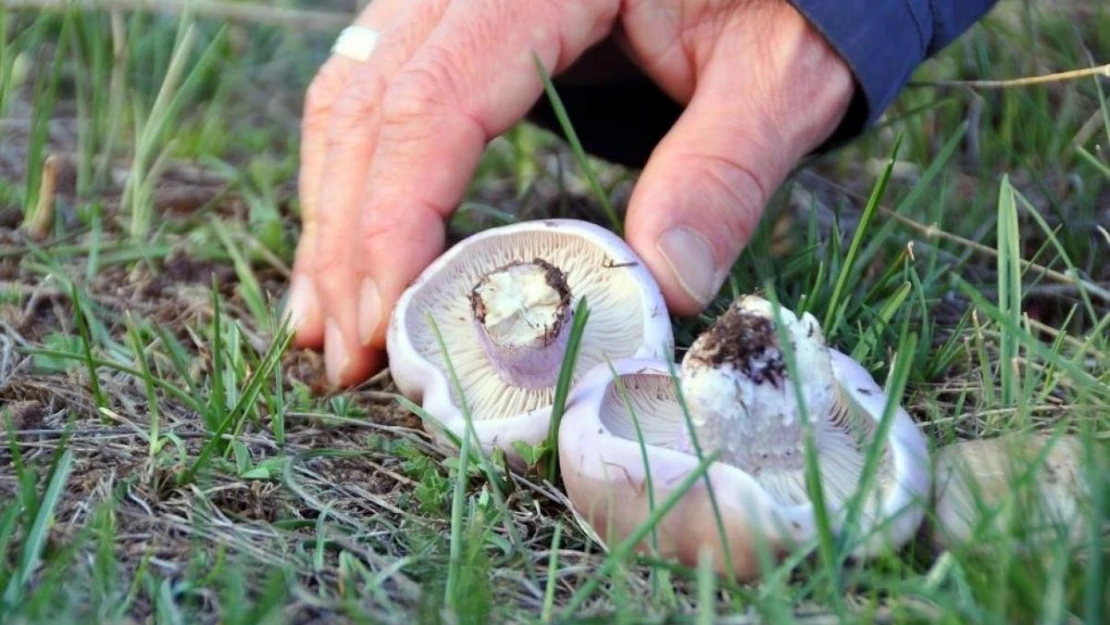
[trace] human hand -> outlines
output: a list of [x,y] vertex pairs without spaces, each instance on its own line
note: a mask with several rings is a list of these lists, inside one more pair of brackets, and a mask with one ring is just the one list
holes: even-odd
[[308,90],[303,121],[300,185],[303,227],[295,262],[288,311],[297,347],[323,348],[329,380],[339,386],[357,383],[381,367],[388,316],[401,292],[445,248],[445,221],[461,199],[488,141],[521,119],[544,92],[532,55],[557,75],[591,47],[612,34],[635,64],[686,110],[653,152],[629,200],[624,236],[656,276],[673,314],[696,314],[713,299],[758,222],[769,196],[800,160],[832,134],[852,101],[853,83],[849,68],[786,0],[567,0],[563,1],[477,0],[373,0],[355,22],[382,34],[376,48],[365,63],[336,55],[326,61]]

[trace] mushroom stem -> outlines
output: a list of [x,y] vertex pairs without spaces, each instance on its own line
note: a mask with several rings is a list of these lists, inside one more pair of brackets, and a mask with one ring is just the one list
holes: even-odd
[[[681,382],[696,437],[701,446],[720,451],[720,460],[752,475],[779,484],[771,489],[791,500],[804,496],[804,486],[800,481],[805,465],[802,423],[803,413],[781,349],[770,304],[761,298],[749,296],[735,302],[717,322],[696,340],[682,361]],[[817,321],[807,313],[800,319],[787,309],[779,309],[792,346],[797,370],[806,376],[801,389],[806,417],[813,425],[818,450],[833,446],[839,435],[834,426],[848,415],[849,403],[843,398],[833,372],[830,357]]]
[[470,298],[472,315],[480,343],[494,369],[506,383],[523,388],[536,389],[553,385],[557,378],[569,336],[569,321],[573,316],[571,292],[564,273],[557,267],[537,257],[531,261],[510,263],[485,274],[474,286]]

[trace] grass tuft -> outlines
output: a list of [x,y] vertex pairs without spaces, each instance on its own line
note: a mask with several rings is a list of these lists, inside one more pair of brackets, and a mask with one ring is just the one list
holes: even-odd
[[[621,543],[605,546],[575,512],[559,487],[556,436],[588,310],[576,310],[572,346],[562,368],[548,441],[530,453],[536,469],[518,476],[463,435],[461,457],[433,447],[421,423],[436,419],[393,389],[387,372],[342,393],[328,387],[320,354],[294,349],[272,306],[286,290],[296,242],[299,121],[305,88],[346,16],[330,3],[179,3],[153,11],[146,3],[38,3],[31,9],[0,0],[0,489],[0,620],[6,623],[223,623],[247,625],[340,621],[378,624],[492,622],[1103,623],[1107,614],[1110,393],[1110,221],[1110,110],[1104,66],[1110,57],[1110,11],[1097,2],[1033,3],[1003,0],[984,22],[922,67],[878,125],[847,147],[811,158],[778,192],[719,298],[700,315],[675,320],[676,359],[738,294],[761,291],[780,306],[817,315],[832,346],[857,358],[908,411],[934,446],[1025,431],[1075,436],[1085,451],[1077,463],[1094,494],[1067,522],[1088,526],[1078,545],[1055,533],[1034,553],[1022,552],[1019,528],[977,528],[969,544],[938,552],[924,539],[873,561],[857,563],[846,556],[865,536],[854,528],[862,496],[852,500],[837,538],[828,517],[819,538],[775,564],[763,548],[764,575],[750,585],[712,574],[707,556],[687,567],[661,558],[659,522],[687,488],[698,488],[714,458],[698,446],[699,469],[651,500],[651,519]],[[451,236],[529,219],[601,216],[618,233],[633,172],[588,157],[557,93],[558,79],[534,60],[559,122],[559,137],[522,124],[492,142],[450,228]],[[1030,484],[1045,471],[1032,461],[1012,483],[1015,505],[1028,505]],[[870,450],[861,494],[875,485],[876,450]]]

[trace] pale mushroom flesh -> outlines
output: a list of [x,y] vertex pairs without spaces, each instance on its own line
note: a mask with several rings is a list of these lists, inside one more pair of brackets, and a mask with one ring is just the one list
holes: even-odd
[[[695,439],[702,454],[719,453],[713,477],[719,499],[736,503],[725,512],[726,522],[743,528],[741,540],[751,541],[750,526],[757,525],[773,548],[785,548],[815,536],[813,495],[807,487],[804,424],[773,321],[770,302],[749,295],[739,300],[695,341],[675,371],[686,409],[682,409],[675,381],[662,363],[652,367],[622,363],[616,378],[603,371],[594,372],[592,389],[583,382],[564,421],[567,435],[560,438],[564,477],[576,507],[596,508],[600,495],[586,490],[633,488],[617,498],[629,510],[628,498],[645,489],[648,477],[662,477],[663,484],[674,484],[674,476],[697,466]],[[798,317],[786,308],[780,310],[802,380],[801,392],[812,429],[824,502],[837,532],[845,519],[848,500],[858,494],[869,447],[874,444],[888,398],[864,368],[844,354],[826,346],[818,323],[809,313]],[[901,407],[895,406],[886,438],[878,442],[876,470],[856,521],[864,529],[855,555],[864,556],[903,544],[913,536],[923,517],[929,489],[928,453],[924,436]],[[648,448],[649,476],[639,460],[639,434]],[[612,509],[598,517],[611,526],[620,510]],[[704,534],[698,544],[715,544],[717,537]],[[697,556],[688,550],[677,555],[689,559]]]
[[[829,507],[840,508],[854,492],[861,479],[868,448],[878,428],[877,416],[864,413],[835,376],[832,359],[816,319],[807,313],[800,319],[787,309],[779,310],[794,348],[795,369],[802,375],[801,392],[805,406],[799,406],[795,384],[791,381],[769,301],[748,295],[731,308],[691,346],[682,364],[682,387],[698,441],[706,448],[720,450],[721,460],[755,477],[775,501],[787,507],[807,503],[813,498],[806,485],[806,459],[803,438],[805,418],[812,427],[823,494]],[[881,489],[889,488],[892,456],[889,444],[884,444],[879,452],[878,475]],[[686,452],[694,449],[687,438],[681,446]]]
[[[1014,433],[986,439],[966,440],[944,445],[935,453],[935,518],[929,529],[933,546],[936,550],[985,547],[1003,539],[1027,546],[1043,545],[1061,539],[1069,546],[1076,546],[1086,540],[1091,501],[1091,490],[1085,474],[1088,455],[1083,443],[1077,436],[1046,433]],[[1106,462],[1099,458],[1100,447],[1092,447],[1097,461]]]

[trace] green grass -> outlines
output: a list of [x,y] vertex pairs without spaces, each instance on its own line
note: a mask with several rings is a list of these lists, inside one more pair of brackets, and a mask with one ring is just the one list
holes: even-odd
[[[880,127],[836,153],[817,159],[781,189],[718,301],[697,317],[673,321],[682,348],[739,294],[755,291],[819,319],[831,344],[860,360],[911,413],[934,445],[1027,430],[1072,431],[1096,453],[1082,467],[1096,488],[1085,517],[1093,528],[1083,545],[1069,550],[1061,539],[1022,556],[1017,531],[981,535],[971,548],[933,554],[923,540],[861,566],[846,557],[864,536],[827,530],[753,584],[740,585],[701,566],[685,567],[630,549],[637,540],[656,545],[655,523],[646,523],[633,539],[603,547],[570,511],[557,478],[553,442],[534,451],[543,466],[533,475],[514,475],[473,447],[452,458],[431,447],[418,425],[422,410],[395,394],[385,374],[345,394],[324,393],[320,355],[291,351],[276,319],[296,239],[296,111],[333,35],[189,16],[0,10],[0,215],[0,268],[0,623],[21,623],[568,622],[735,623],[932,622],[948,623],[1105,622],[1107,617],[1107,440],[1110,434],[1110,118],[1105,77],[990,90],[936,85],[907,88]],[[585,216],[618,228],[626,173],[520,125],[493,143],[451,228],[456,236],[528,216]],[[1093,3],[1023,3],[1006,0],[991,17],[918,72],[916,81],[1014,78],[1110,63],[1110,11]],[[52,155],[60,166],[51,215],[37,215],[44,163]],[[654,521],[677,499],[674,494],[652,499]],[[714,459],[711,450],[697,449],[703,467]]]

